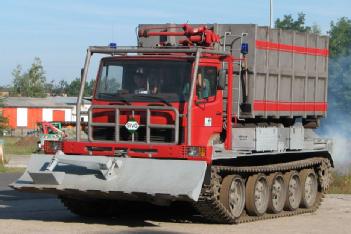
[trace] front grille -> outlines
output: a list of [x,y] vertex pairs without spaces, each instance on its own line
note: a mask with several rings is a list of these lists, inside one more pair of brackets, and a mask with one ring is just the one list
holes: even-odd
[[[167,143],[171,143],[175,141],[174,136],[175,136],[174,131],[173,129],[151,129],[150,134],[150,143],[160,143],[164,142]],[[99,141],[115,141],[115,133],[114,128],[110,127],[93,127],[93,139]],[[146,142],[146,128],[144,127],[139,127],[139,128],[134,134],[134,141],[137,142]],[[123,126],[124,127],[120,127],[120,141],[129,141],[129,142],[133,140],[132,138],[133,138],[132,134]]]
[[[178,110],[172,107],[160,106],[132,107],[130,106],[98,106],[94,105],[89,110],[89,116],[88,135],[90,141],[104,141],[120,143],[154,143],[177,144],[179,136],[179,115]],[[104,109],[105,113],[110,113],[107,119],[109,119],[108,123],[96,122],[92,122],[92,109]],[[125,126],[125,123],[121,123],[120,119],[121,117],[128,118],[126,119],[138,117],[140,126],[135,132],[129,132]],[[173,119],[164,124],[151,123],[151,116],[164,116],[166,113],[172,113]],[[125,113],[129,113],[128,117]],[[112,118],[111,117],[111,113],[113,113]],[[111,121],[112,119],[116,121]]]

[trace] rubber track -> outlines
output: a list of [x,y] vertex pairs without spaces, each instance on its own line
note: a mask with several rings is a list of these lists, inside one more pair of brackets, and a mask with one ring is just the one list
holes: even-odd
[[221,182],[221,178],[230,174],[249,174],[262,173],[285,172],[292,170],[299,170],[307,168],[312,168],[316,169],[325,160],[329,161],[328,159],[322,158],[312,158],[308,159],[292,162],[260,166],[240,167],[218,166],[212,166],[211,179],[211,185],[204,185],[201,192],[198,202],[194,203],[194,205],[204,218],[213,223],[242,223],[251,222],[259,220],[271,219],[307,213],[312,213],[318,209],[324,197],[324,191],[318,191],[316,204],[313,207],[308,209],[304,208],[300,208],[294,211],[283,211],[277,214],[272,214],[266,213],[261,216],[250,216],[246,214],[244,210],[242,215],[238,218],[233,218],[231,214],[219,201],[219,190]]

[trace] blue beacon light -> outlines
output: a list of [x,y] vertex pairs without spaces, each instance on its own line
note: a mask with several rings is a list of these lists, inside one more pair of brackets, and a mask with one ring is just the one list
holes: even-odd
[[242,43],[241,48],[241,53],[244,55],[248,54],[249,50],[249,46],[248,43]]
[[111,42],[110,44],[109,42],[109,47],[115,49],[116,49],[117,45],[116,43]]

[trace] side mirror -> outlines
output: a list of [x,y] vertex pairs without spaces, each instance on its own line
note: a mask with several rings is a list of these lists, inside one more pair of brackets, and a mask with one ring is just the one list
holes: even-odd
[[225,89],[226,83],[226,70],[222,69],[219,72],[217,86],[218,89],[223,90]]
[[81,68],[81,75],[80,80],[82,83],[84,71],[84,68]]

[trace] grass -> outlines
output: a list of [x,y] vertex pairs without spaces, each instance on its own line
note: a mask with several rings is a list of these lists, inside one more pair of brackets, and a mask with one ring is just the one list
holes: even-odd
[[10,154],[17,155],[29,155],[33,153],[36,149],[37,147],[36,143],[36,139],[32,137],[11,137],[7,136],[2,138],[4,141],[4,154],[5,156]]
[[351,175],[350,173],[345,175],[337,172],[334,172],[333,175],[333,182],[330,188],[329,193],[334,194],[351,194]]
[[1,163],[0,165],[0,173],[12,173],[19,172],[23,173],[25,170],[25,168],[12,168],[4,167]]

